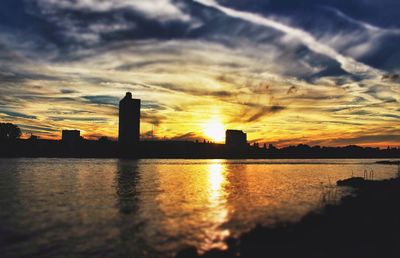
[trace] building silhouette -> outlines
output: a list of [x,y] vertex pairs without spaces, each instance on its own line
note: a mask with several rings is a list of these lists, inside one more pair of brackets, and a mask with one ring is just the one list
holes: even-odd
[[120,144],[127,145],[133,145],[138,143],[140,138],[140,113],[141,99],[132,99],[132,92],[127,92],[125,97],[120,101],[119,106],[119,134],[118,139]]
[[247,134],[245,133],[241,130],[226,130],[226,134],[225,143],[226,145],[233,148],[237,148],[246,147],[247,145]]
[[62,143],[64,147],[67,152],[75,152],[80,146],[82,142],[82,138],[80,135],[80,131],[78,130],[63,130],[62,133]]
[[68,144],[74,144],[78,143],[81,139],[80,132],[79,130],[63,130],[62,133],[62,142]]

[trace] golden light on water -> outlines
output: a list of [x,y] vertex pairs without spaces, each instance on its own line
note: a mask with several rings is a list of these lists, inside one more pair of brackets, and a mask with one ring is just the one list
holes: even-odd
[[226,168],[221,160],[214,160],[208,167],[208,203],[210,210],[209,219],[213,221],[214,227],[209,229],[207,233],[208,237],[203,245],[201,249],[208,250],[213,248],[226,249],[227,247],[223,240],[229,236],[231,231],[219,227],[228,220],[227,195],[227,191],[224,189],[227,183],[226,174]]
[[[141,180],[156,184],[158,193],[155,199],[156,205],[154,207],[167,217],[160,221],[156,218],[158,224],[153,223],[150,227],[157,231],[161,228],[165,234],[172,238],[176,238],[176,236],[193,236],[185,240],[186,245],[196,246],[201,253],[214,248],[225,249],[226,245],[223,240],[230,236],[232,232],[224,226],[228,221],[230,214],[230,209],[228,204],[229,188],[229,182],[228,178],[229,172],[225,160],[207,160],[203,167],[193,166],[191,162],[187,162],[177,164],[173,161],[166,161],[166,164],[155,164],[147,165],[149,170],[156,173],[145,173]],[[146,211],[142,211],[149,216],[159,218],[154,210],[146,205]],[[163,247],[173,249],[176,247],[163,240]],[[150,178],[156,174],[157,181],[152,181]]]
[[219,200],[224,194],[223,183],[224,185],[226,180],[225,177],[225,173],[223,165],[220,160],[216,160],[215,163],[213,163],[209,165],[208,174],[209,187],[210,201],[212,205],[214,201],[217,206],[219,204]]
[[[4,171],[7,178],[6,183],[0,181],[0,185],[6,190],[4,201],[28,218],[19,224],[34,236],[26,243],[33,246],[34,242],[42,238],[43,232],[52,236],[55,228],[61,228],[64,232],[62,238],[76,239],[76,234],[82,235],[82,244],[88,244],[97,250],[110,252],[103,244],[117,238],[117,243],[112,243],[115,251],[109,256],[119,256],[125,254],[130,257],[143,257],[144,252],[149,252],[148,257],[154,257],[154,253],[172,254],[179,250],[188,246],[195,246],[201,253],[214,248],[223,249],[227,247],[223,240],[229,237],[235,237],[249,230],[258,224],[265,225],[274,225],[278,223],[295,222],[309,212],[320,206],[322,194],[326,193],[325,186],[330,186],[330,182],[349,177],[362,175],[365,168],[377,170],[377,179],[392,178],[397,172],[397,168],[353,160],[329,161],[318,164],[305,160],[300,164],[284,164],[280,161],[267,162],[263,161],[213,160],[146,160],[98,160],[94,162],[87,160],[29,160],[19,159],[0,163],[0,171]],[[27,253],[37,253],[37,248],[29,248],[14,256],[23,256]],[[19,217],[5,216],[10,224],[19,223]],[[76,241],[67,242],[67,246],[76,246]],[[64,228],[65,220],[72,226]],[[338,198],[342,192],[338,192]]]
[[220,119],[216,117],[211,119],[207,122],[204,125],[204,134],[210,139],[215,142],[223,142],[225,138],[225,131],[224,126]]

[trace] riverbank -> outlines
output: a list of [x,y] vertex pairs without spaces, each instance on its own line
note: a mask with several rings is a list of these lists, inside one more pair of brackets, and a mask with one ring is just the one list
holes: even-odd
[[193,258],[197,257],[210,258],[231,258],[235,257],[252,258],[264,257],[283,258],[309,258],[313,257],[320,258],[395,258],[400,257],[400,248],[398,237],[400,230],[400,178],[378,181],[365,180],[362,178],[352,178],[350,179],[336,182],[341,187],[354,187],[355,195],[342,198],[340,204],[326,206],[321,212],[308,214],[299,223],[278,226],[274,228],[260,226],[243,235],[237,240],[231,239],[227,240],[228,250],[223,251],[213,250],[199,256],[194,248],[187,249],[179,253],[175,258]]

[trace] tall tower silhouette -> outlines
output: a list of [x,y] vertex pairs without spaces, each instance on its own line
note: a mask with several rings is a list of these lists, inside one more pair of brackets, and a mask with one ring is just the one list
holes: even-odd
[[126,145],[130,145],[137,144],[140,138],[140,113],[141,99],[132,99],[132,92],[127,92],[125,97],[120,101],[119,106],[119,143]]

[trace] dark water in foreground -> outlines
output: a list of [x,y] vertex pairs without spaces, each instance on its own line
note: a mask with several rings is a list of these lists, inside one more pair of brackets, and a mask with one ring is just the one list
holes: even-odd
[[144,160],[136,161],[84,159],[0,159],[0,257],[168,257],[188,245],[193,245],[204,251],[213,247],[224,248],[222,240],[228,236],[234,236],[250,229],[257,224],[272,224],[284,221],[295,221],[308,212],[321,206],[325,200],[332,201],[349,192],[349,189],[337,189],[334,185],[337,180],[355,176],[363,176],[365,169],[374,171],[375,179],[392,178],[397,172],[397,166],[374,164],[375,160],[184,160]]

